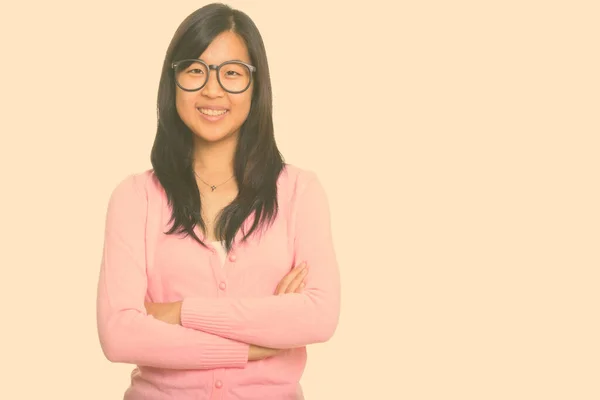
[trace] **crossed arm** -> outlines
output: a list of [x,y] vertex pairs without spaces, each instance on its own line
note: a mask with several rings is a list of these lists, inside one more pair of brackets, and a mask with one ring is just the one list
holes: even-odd
[[302,277],[300,268],[295,268],[284,277],[273,295],[260,298],[187,298],[175,303],[144,303],[147,287],[144,234],[147,205],[144,176],[130,176],[116,188],[110,199],[107,216],[104,249],[98,286],[97,317],[100,342],[105,355],[110,361],[174,369],[203,369],[225,367],[244,367],[247,362],[273,355],[278,350],[329,340],[337,325],[339,309],[339,277],[330,237],[329,212],[324,192],[316,177],[307,185],[298,204],[297,236],[295,240],[296,257],[308,261],[310,272]]
[[[152,315],[155,319],[174,325],[182,325],[181,312],[183,301],[176,301],[178,302],[159,303],[145,302],[145,308],[148,315]],[[290,271],[280,282],[275,291],[274,295],[281,295],[293,293],[302,293],[302,290],[305,286],[304,278],[308,270],[304,262]],[[277,354],[281,349],[270,348],[249,343],[248,361],[255,361],[270,357]]]
[[[149,302],[145,302],[145,308],[147,313],[155,318],[164,322],[176,325],[182,325],[181,316],[181,310],[183,301],[176,301],[178,302],[157,303]],[[301,293],[305,285],[304,279],[308,271],[307,264],[303,262],[292,270],[281,280],[276,289],[274,295],[280,295],[292,293]]]

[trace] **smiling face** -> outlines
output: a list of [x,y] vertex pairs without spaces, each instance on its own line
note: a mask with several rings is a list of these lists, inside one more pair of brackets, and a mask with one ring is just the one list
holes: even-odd
[[[245,92],[234,94],[225,91],[219,84],[215,70],[211,70],[208,81],[202,89],[192,92],[185,91],[178,87],[176,89],[176,109],[181,119],[195,135],[195,139],[204,142],[216,142],[232,138],[237,139],[240,128],[245,121],[250,110],[253,88],[253,83]],[[243,40],[235,32],[227,31],[217,36],[214,40],[198,58],[210,65],[219,65],[226,61],[236,60],[251,64],[247,48]],[[222,75],[222,82],[227,85],[224,80],[236,73],[230,70],[226,72],[224,67]],[[199,74],[201,70],[195,70],[187,73]],[[225,78],[223,74],[228,74]]]

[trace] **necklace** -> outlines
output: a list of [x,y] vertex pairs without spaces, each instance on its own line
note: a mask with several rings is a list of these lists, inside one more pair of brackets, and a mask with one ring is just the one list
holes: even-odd
[[232,175],[230,178],[223,182],[217,185],[211,185],[206,182],[194,171],[194,174],[205,184],[211,188],[211,191],[215,191],[217,188],[218,187],[226,183],[234,177],[236,175]]

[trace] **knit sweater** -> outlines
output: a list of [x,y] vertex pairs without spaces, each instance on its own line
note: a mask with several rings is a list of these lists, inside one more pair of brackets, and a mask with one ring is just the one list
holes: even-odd
[[[278,214],[271,227],[241,242],[243,234],[240,230],[223,264],[213,244],[207,241],[207,249],[188,236],[164,234],[170,228],[171,210],[164,190],[151,170],[129,175],[114,188],[108,204],[104,241],[97,296],[97,322],[100,343],[105,356],[111,362],[134,364],[129,387],[125,391],[124,400],[288,400],[302,399],[300,381],[307,360],[306,345],[329,341],[337,327],[340,309],[340,276],[332,239],[329,204],[324,189],[315,173],[286,163],[277,181]],[[302,293],[274,295],[277,284],[291,269],[303,261],[307,262],[309,269]],[[145,311],[144,302],[182,302],[180,326],[160,321]],[[275,356],[258,361],[248,361],[249,344],[285,350]],[[246,233],[252,224],[251,216],[243,224]],[[205,238],[197,226],[194,231],[201,239]]]

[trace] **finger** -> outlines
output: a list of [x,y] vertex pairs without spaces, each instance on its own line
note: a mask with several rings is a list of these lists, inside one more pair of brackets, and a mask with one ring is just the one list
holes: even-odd
[[305,274],[306,268],[306,263],[302,263],[299,267],[296,268],[292,271],[285,277],[285,281],[279,291],[283,294],[292,292],[296,290],[298,286],[302,281]]
[[299,286],[297,290],[296,289],[295,293],[301,293],[303,289],[304,289],[306,285],[305,282],[302,282]]
[[296,291],[300,286],[305,279],[306,276],[308,272],[308,268],[305,266],[302,271],[296,275],[296,276],[290,283],[286,289],[285,293],[292,293]]
[[290,282],[301,269],[301,267],[306,263],[301,263],[286,274],[280,281],[277,286],[275,293],[277,295],[285,293],[285,291]]
[[283,294],[286,292],[287,288],[291,282],[303,269],[306,265],[306,262],[303,262],[294,268],[284,276],[284,278],[280,281],[276,290],[276,294]]

